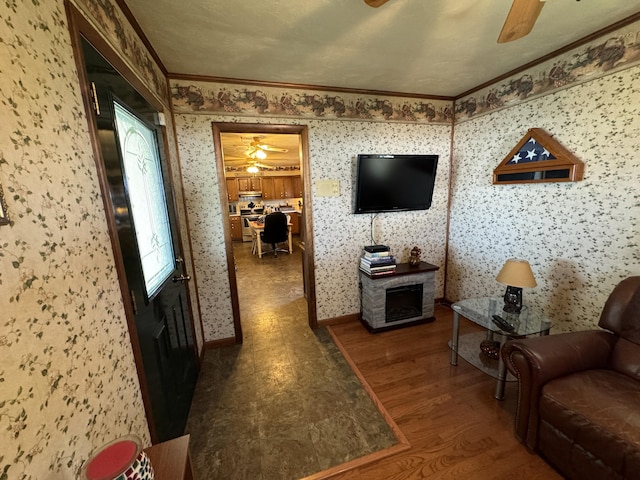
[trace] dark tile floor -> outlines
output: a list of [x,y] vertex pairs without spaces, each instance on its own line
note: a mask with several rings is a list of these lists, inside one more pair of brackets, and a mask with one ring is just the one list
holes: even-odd
[[308,328],[305,297],[302,290],[301,253],[298,247],[292,254],[267,255],[262,260],[252,255],[250,243],[234,243],[244,344],[206,351],[186,430],[191,436],[191,449],[196,477],[200,480],[216,479],[289,480],[307,476],[395,444],[395,437],[343,357],[324,327],[314,331]]

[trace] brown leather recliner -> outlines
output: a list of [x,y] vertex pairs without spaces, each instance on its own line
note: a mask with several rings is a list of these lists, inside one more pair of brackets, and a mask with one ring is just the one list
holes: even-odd
[[640,479],[640,276],[627,278],[617,285],[606,302],[598,325],[606,330],[584,331],[508,341],[502,348],[502,355],[508,369],[518,379],[518,403],[515,421],[515,435],[520,441],[543,457],[561,473],[570,479]]

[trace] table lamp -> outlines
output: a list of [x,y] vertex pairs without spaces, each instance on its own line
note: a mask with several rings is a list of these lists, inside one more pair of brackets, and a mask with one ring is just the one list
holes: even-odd
[[508,313],[520,313],[522,306],[522,288],[526,287],[531,288],[537,285],[532,271],[529,262],[525,260],[515,259],[508,259],[503,266],[496,278],[497,281],[507,286],[504,297],[504,305],[503,310]]

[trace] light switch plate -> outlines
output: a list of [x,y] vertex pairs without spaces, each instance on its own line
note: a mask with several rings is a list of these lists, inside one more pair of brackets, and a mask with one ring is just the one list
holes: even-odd
[[317,196],[322,197],[335,197],[339,196],[339,180],[321,180],[316,182],[316,192]]

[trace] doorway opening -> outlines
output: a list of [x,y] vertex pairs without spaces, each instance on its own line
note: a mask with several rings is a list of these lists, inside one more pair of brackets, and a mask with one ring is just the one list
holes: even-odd
[[[278,280],[283,276],[297,274],[301,280],[300,295],[288,291],[288,299],[295,301],[296,294],[302,301],[296,308],[305,308],[309,328],[317,329],[313,260],[313,238],[311,228],[311,203],[307,127],[296,125],[275,125],[228,123],[212,123],[222,209],[225,219],[225,239],[234,321],[236,343],[243,343],[242,316],[256,306],[246,302],[258,302],[267,309],[270,303],[276,306],[285,295]],[[262,222],[268,213],[283,212],[288,220],[288,238],[275,246],[288,251],[275,255],[269,242],[263,242],[267,227]],[[265,293],[254,296],[254,290]],[[243,297],[245,304],[240,304]]]

